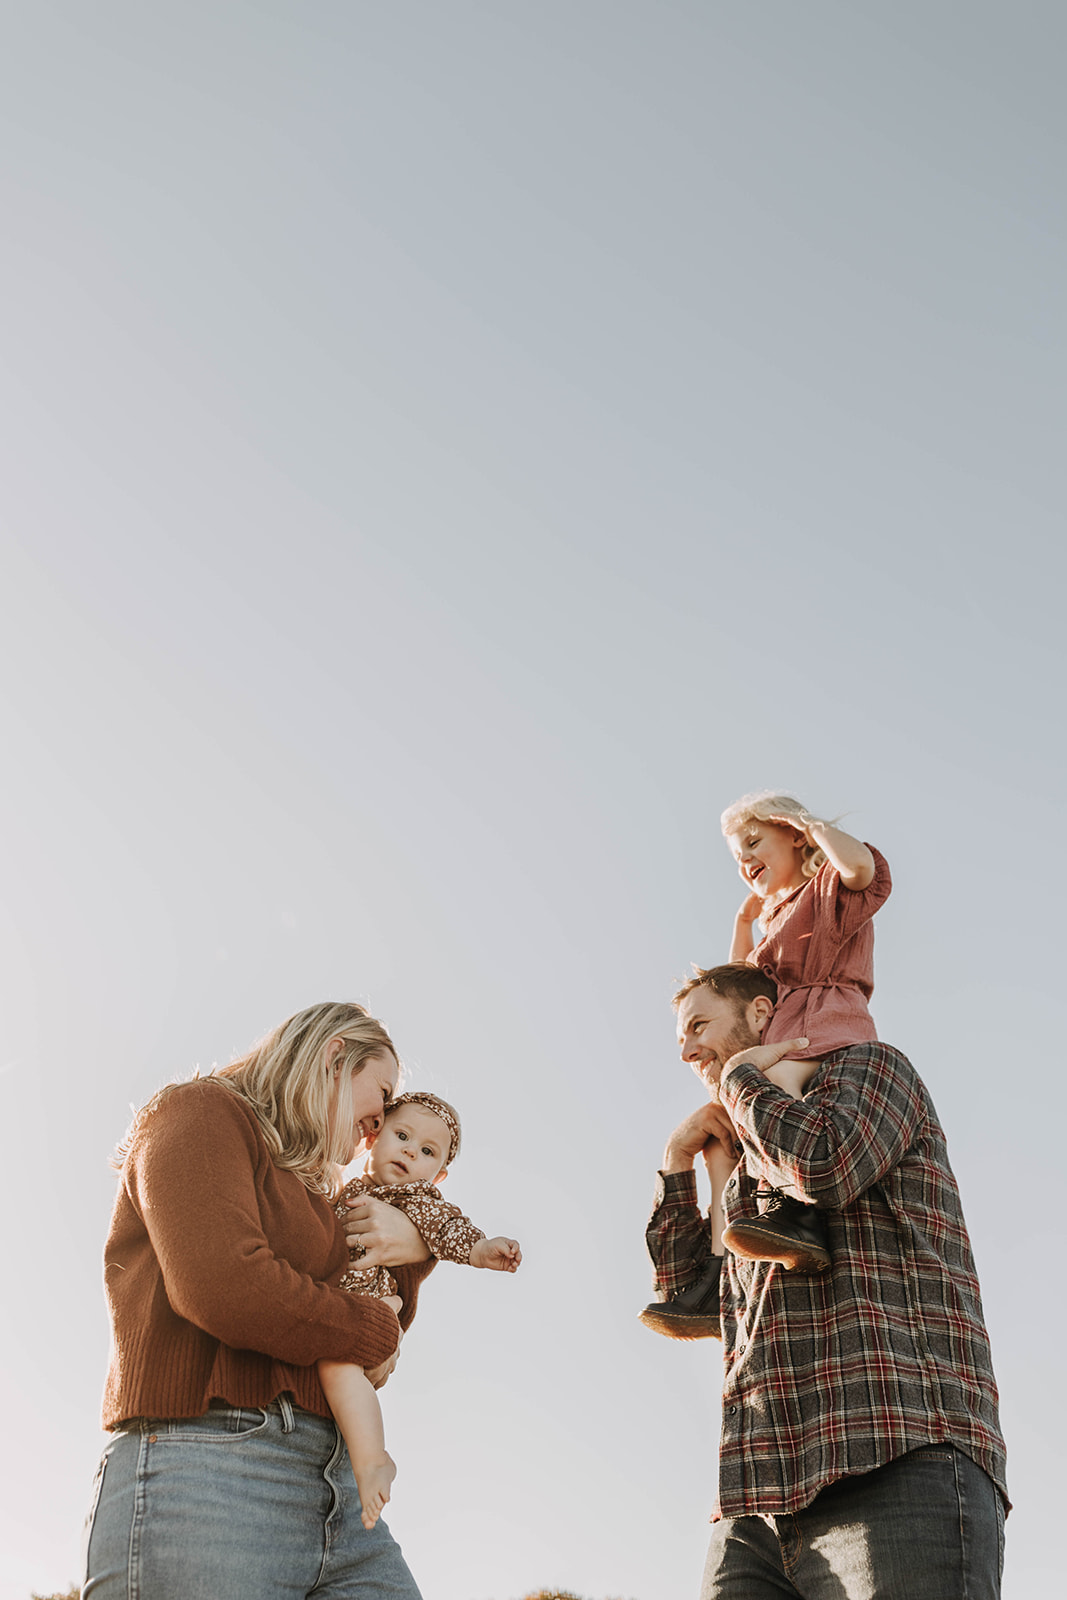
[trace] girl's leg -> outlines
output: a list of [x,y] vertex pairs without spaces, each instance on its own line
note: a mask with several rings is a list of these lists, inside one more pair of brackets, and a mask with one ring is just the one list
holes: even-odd
[[319,1378],[338,1427],[346,1443],[362,1505],[362,1522],[367,1529],[373,1528],[390,1496],[390,1490],[397,1468],[385,1449],[383,1420],[376,1394],[362,1368],[354,1364],[321,1359],[317,1364]]
[[764,1074],[770,1081],[793,1097],[798,1099],[802,1097],[806,1087],[821,1064],[820,1060],[801,1060],[783,1059],[773,1066],[764,1070]]
[[717,1138],[703,1153],[706,1169],[708,1173],[712,1194],[709,1216],[713,1252],[720,1257],[724,1251],[722,1236],[724,1221],[722,1198],[726,1183],[737,1164],[738,1156],[727,1151]]

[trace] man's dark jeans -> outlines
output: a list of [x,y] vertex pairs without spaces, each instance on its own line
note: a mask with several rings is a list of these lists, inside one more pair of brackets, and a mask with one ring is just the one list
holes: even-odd
[[985,1472],[966,1455],[947,1444],[919,1448],[870,1473],[841,1479],[827,1487],[801,1512],[722,1519],[713,1529],[700,1600],[999,1600],[1003,1555],[1004,1506],[999,1493]]

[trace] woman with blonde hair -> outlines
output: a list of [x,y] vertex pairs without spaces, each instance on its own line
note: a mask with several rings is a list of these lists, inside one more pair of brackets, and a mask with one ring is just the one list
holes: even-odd
[[319,1359],[356,1363],[380,1387],[395,1365],[401,1333],[414,1316],[419,1282],[429,1268],[427,1247],[404,1214],[381,1203],[362,1201],[355,1224],[369,1264],[390,1266],[403,1307],[338,1289],[350,1261],[346,1233],[333,1208],[340,1170],[379,1127],[400,1075],[396,1051],[384,1026],[357,1004],[327,1002],[290,1017],[230,1066],[163,1089],[139,1112],[120,1150],[121,1177],[105,1252],[105,1283],[112,1323],[112,1355],[103,1405],[103,1426],[112,1433],[97,1475],[87,1535],[84,1600],[187,1600],[194,1595],[243,1599],[418,1600],[419,1591],[384,1522],[364,1529],[354,1479],[317,1375]]

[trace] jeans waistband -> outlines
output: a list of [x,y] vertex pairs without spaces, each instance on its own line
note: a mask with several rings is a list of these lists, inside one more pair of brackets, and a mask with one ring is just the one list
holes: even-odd
[[295,1408],[289,1391],[283,1391],[271,1402],[263,1406],[247,1407],[237,1406],[225,1399],[213,1398],[209,1403],[208,1410],[244,1410],[253,1409],[281,1415],[283,1432],[288,1433],[292,1432],[295,1426]]

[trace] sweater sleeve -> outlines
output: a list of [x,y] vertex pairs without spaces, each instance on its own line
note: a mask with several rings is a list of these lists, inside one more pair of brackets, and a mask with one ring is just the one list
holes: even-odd
[[282,1233],[293,1256],[344,1254],[339,1226],[326,1199],[311,1194],[295,1175],[274,1167],[251,1114],[224,1089],[205,1083],[184,1085],[147,1117],[131,1143],[123,1178],[131,1204],[142,1220],[172,1309],[180,1316],[231,1348],[254,1350],[288,1363],[305,1366],[325,1357],[376,1367],[396,1349],[399,1329],[393,1311],[379,1301],[349,1295],[311,1276],[287,1259],[276,1234]]

